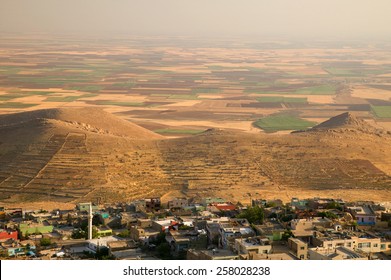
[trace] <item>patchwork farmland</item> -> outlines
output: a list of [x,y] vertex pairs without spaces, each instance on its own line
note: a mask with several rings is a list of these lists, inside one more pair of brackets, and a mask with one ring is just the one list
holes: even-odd
[[[241,43],[193,41],[189,43],[184,38],[127,38],[89,43],[88,39],[38,37],[35,43],[25,44],[32,40],[13,37],[0,41],[0,203],[48,201],[65,203],[90,200],[104,202],[155,196],[173,197],[213,195],[244,202],[251,198],[291,198],[299,193],[305,196],[326,196],[359,200],[364,196],[368,199],[383,199],[390,196],[391,163],[389,148],[391,125],[391,53],[386,45],[346,46],[305,45],[287,43],[245,42]],[[354,112],[354,118],[343,112]]]
[[[359,116],[372,121],[373,125],[387,129],[391,127],[389,109],[391,98],[391,54],[385,46],[332,46],[325,48],[315,44],[311,47],[285,42],[278,43],[246,42],[231,47],[229,42],[208,42],[193,40],[191,46],[183,39],[123,38],[109,42],[103,40],[90,44],[87,39],[75,41],[68,38],[39,37],[36,44],[26,44],[30,39],[15,38],[0,41],[0,114],[49,108],[97,106],[146,127],[157,127],[156,131],[165,135],[184,136],[211,128],[227,128],[254,133],[297,129],[295,122],[287,122],[285,127],[274,126],[272,130],[258,123],[280,115],[293,115],[307,124],[318,123],[344,111],[355,111]],[[187,125],[185,116],[189,116],[188,120],[197,121]],[[73,47],[77,41],[78,45],[77,52]]]

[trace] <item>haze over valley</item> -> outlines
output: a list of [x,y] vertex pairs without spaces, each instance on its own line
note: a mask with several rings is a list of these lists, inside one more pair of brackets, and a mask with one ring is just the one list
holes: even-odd
[[201,199],[206,196],[216,196],[247,204],[254,198],[289,200],[293,197],[330,197],[348,200],[388,201],[391,193],[391,55],[389,7],[389,1],[376,1],[376,5],[367,1],[282,1],[243,1],[240,5],[234,1],[155,1],[155,9],[150,9],[151,1],[106,1],[82,2],[76,11],[71,1],[42,1],[43,9],[27,1],[5,1],[8,8],[0,12],[0,203],[7,205],[38,203],[59,205],[85,201],[104,202],[127,201],[148,197],[162,197],[163,201],[175,197],[183,197]]

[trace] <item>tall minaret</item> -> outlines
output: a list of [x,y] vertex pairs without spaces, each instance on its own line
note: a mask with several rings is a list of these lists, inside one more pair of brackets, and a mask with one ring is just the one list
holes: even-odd
[[89,205],[88,222],[88,239],[91,240],[92,238],[92,221],[93,217],[92,212],[92,204],[90,201]]

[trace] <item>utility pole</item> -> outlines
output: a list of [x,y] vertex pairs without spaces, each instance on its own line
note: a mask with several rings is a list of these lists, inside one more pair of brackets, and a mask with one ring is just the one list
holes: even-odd
[[89,205],[88,222],[88,239],[91,240],[92,238],[92,217],[93,219],[92,210],[92,204],[90,201]]

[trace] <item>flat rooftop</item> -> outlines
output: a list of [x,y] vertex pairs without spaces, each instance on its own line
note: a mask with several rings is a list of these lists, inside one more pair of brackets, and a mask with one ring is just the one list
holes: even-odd
[[239,241],[243,246],[247,247],[251,247],[264,246],[271,245],[269,239],[265,238],[253,237],[255,238],[248,238],[240,240]]
[[368,206],[356,206],[352,207],[349,207],[349,209],[350,209],[356,213],[356,214],[363,215],[375,215],[374,211]]
[[213,257],[232,257],[236,256],[238,255],[229,250],[219,249],[215,249],[213,250],[202,250],[201,252],[205,254],[206,255]]
[[308,244],[303,241],[297,238],[291,238],[293,237],[289,238],[289,239],[298,244]]
[[342,247],[337,247],[336,249],[322,248],[310,248],[309,250],[316,252],[325,256],[327,256],[331,258],[335,258],[336,256],[340,255],[345,259],[361,259],[364,257],[358,253],[351,250],[345,247],[341,246]]

